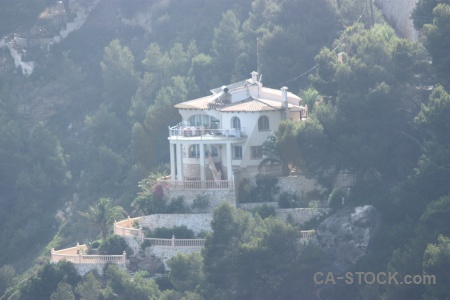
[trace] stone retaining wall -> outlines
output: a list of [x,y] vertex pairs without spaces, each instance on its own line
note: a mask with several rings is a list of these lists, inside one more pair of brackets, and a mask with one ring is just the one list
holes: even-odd
[[187,248],[179,247],[174,248],[166,247],[153,246],[145,248],[145,254],[147,257],[150,256],[154,256],[160,259],[163,263],[167,271],[169,269],[167,265],[167,262],[170,258],[175,256],[179,253],[188,254],[201,251],[201,248],[185,247]]
[[234,207],[236,206],[235,194],[235,190],[164,190],[165,195],[170,199],[175,198],[182,196],[186,204],[192,206],[194,200],[198,197],[205,196],[209,198],[209,205],[204,212],[211,212],[223,202],[227,202]]
[[[276,216],[282,219],[286,222],[290,221],[292,223],[301,225],[315,218],[318,218],[328,214],[332,211],[328,208],[291,208],[289,209],[276,209]],[[305,228],[306,230],[311,228]]]
[[299,196],[305,196],[309,193],[315,191],[319,191],[324,190],[322,186],[316,182],[316,180],[308,178],[303,175],[295,175],[297,176],[279,177],[278,180],[278,184],[277,184],[280,188],[280,193],[285,192],[296,194]]
[[210,224],[212,220],[212,214],[158,214],[141,217],[140,224],[143,228],[147,228],[152,231],[158,227],[166,227],[170,228],[176,226],[181,226],[183,225],[194,231],[195,234],[205,231],[211,231],[211,227]]
[[[89,272],[93,270],[97,270],[97,272],[101,275],[103,274],[103,270],[105,266],[105,264],[73,264],[79,275],[82,276],[86,275]],[[125,270],[126,270],[126,266],[122,264],[116,264],[117,267],[122,269]]]
[[278,202],[259,202],[257,203],[240,203],[238,204],[238,208],[249,211],[251,211],[255,208],[260,206],[265,205],[276,208],[277,210],[278,206]]

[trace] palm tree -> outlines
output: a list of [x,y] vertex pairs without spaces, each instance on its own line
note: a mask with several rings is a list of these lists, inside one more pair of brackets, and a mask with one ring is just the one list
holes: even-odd
[[310,88],[306,90],[300,92],[303,100],[303,104],[308,106],[308,112],[312,112],[316,103],[321,100],[320,96],[317,90],[313,89],[314,88]]
[[286,165],[281,158],[279,150],[277,146],[277,139],[276,135],[271,134],[263,144],[262,146],[263,160],[260,162],[258,167],[259,171],[261,170],[263,166],[268,165],[280,164],[282,167],[282,173],[285,174],[287,166]]
[[107,234],[109,229],[115,220],[128,216],[125,211],[121,206],[112,206],[112,200],[108,198],[101,197],[98,201],[96,205],[90,206],[88,212],[79,212],[81,216],[85,217],[89,220],[94,224],[100,228],[103,240],[106,240]]

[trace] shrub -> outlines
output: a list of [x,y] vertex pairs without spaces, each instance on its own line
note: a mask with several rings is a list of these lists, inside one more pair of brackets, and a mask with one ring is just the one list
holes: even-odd
[[125,250],[128,254],[129,253],[129,249],[127,244],[123,237],[116,235],[111,235],[101,244],[99,249],[99,253],[105,255],[121,255]]
[[208,195],[197,195],[195,199],[193,200],[192,209],[196,211],[206,211],[210,204],[210,199]]
[[255,176],[256,185],[252,185],[249,179],[242,180],[239,186],[238,191],[238,199],[240,203],[263,202],[274,202],[274,197],[279,191],[279,187],[277,186],[278,180],[276,177],[270,176],[260,175]]
[[259,206],[258,206],[253,209],[252,212],[255,216],[257,214],[263,219],[267,218],[271,216],[275,216],[276,215],[275,208],[266,204],[264,204]]
[[331,209],[336,210],[342,207],[343,206],[342,201],[343,197],[345,199],[347,196],[345,192],[343,190],[339,189],[334,189],[328,198],[328,205]]
[[250,199],[250,193],[254,186],[253,186],[248,178],[245,178],[240,182],[237,193],[237,198],[239,203],[246,203],[251,202]]
[[195,235],[193,231],[187,228],[187,227],[183,225],[181,226],[175,226],[171,228],[163,227],[159,227],[154,230],[154,232],[149,234],[149,237],[160,238],[170,239],[173,235],[174,236],[178,239],[189,239],[194,238]]
[[190,208],[189,207],[185,202],[183,197],[181,196],[176,198],[171,199],[171,200],[166,209],[166,213],[188,213],[190,212]]

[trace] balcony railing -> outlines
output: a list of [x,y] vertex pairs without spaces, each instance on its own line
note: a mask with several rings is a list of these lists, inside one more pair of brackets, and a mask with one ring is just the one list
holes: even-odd
[[169,127],[169,136],[175,138],[189,138],[202,139],[200,140],[206,139],[208,140],[213,139],[236,138],[242,138],[247,136],[246,133],[245,128],[237,129],[211,129],[201,126],[176,126],[172,127]]
[[200,248],[204,247],[205,239],[175,239],[173,236],[172,239],[149,238],[145,238],[144,241],[149,241],[152,246],[162,247],[181,248]]
[[233,181],[231,180],[188,180],[184,181],[166,180],[161,180],[161,179],[156,182],[160,185],[165,189],[176,190],[233,190]]
[[87,246],[77,244],[77,246],[69,248],[59,250],[51,249],[51,262],[56,263],[62,260],[65,260],[77,264],[103,264],[110,263],[121,264],[125,265],[126,261],[126,254],[124,251],[122,255],[87,255]]

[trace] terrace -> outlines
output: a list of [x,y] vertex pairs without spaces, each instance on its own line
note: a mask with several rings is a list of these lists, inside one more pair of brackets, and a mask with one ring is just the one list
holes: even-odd
[[169,139],[174,140],[179,140],[188,141],[190,140],[195,141],[199,140],[212,141],[226,139],[238,139],[247,138],[245,128],[237,129],[216,129],[210,128],[203,126],[189,126],[177,125],[173,127],[169,127]]

